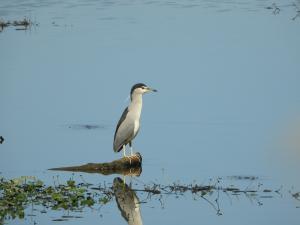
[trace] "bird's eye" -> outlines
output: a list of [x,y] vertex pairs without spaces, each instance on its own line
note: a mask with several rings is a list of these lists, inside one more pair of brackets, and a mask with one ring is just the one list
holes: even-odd
[[142,86],[142,89],[145,89],[145,86]]

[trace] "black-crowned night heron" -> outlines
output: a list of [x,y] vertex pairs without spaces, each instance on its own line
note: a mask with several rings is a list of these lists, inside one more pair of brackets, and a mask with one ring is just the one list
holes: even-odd
[[122,217],[127,221],[129,225],[143,225],[140,208],[140,201],[138,197],[134,191],[125,183],[123,182],[121,178],[117,177],[116,177],[113,182],[113,189],[118,208],[121,212]]
[[126,156],[126,145],[129,144],[131,151],[131,155],[133,154],[132,147],[132,141],[136,136],[139,130],[140,126],[140,119],[142,108],[142,95],[148,92],[156,92],[156,90],[149,87],[142,83],[139,83],[134,85],[131,89],[130,95],[131,99],[131,103],[129,105],[124,111],[117,125],[115,133],[114,138],[113,148],[115,152],[119,152],[122,148],[125,158]]

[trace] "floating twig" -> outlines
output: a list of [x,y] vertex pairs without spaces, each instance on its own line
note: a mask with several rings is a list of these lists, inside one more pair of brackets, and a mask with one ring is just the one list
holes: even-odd
[[37,26],[38,24],[32,22],[30,19],[25,18],[21,20],[9,21],[7,21],[0,19],[0,32],[4,30],[3,29],[7,27],[12,26],[16,27],[16,30],[26,30],[33,25],[35,25]]

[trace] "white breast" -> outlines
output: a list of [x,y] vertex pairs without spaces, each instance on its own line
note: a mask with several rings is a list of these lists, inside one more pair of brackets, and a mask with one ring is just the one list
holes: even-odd
[[135,137],[138,132],[140,124],[139,125],[139,120],[135,120],[134,125],[134,135]]

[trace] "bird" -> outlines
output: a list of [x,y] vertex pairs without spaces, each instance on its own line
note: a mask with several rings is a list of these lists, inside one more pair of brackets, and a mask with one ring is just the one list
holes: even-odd
[[113,147],[114,152],[119,152],[123,149],[124,158],[126,155],[126,145],[129,144],[131,152],[131,156],[133,155],[132,142],[134,138],[135,138],[139,131],[140,125],[140,120],[142,108],[143,100],[142,98],[143,94],[150,92],[157,92],[157,90],[149,87],[143,83],[138,83],[133,85],[130,92],[130,97],[131,101],[128,107],[126,107],[122,114],[122,115],[117,124],[114,136]]
[[143,225],[143,223],[141,215],[140,205],[140,201],[137,195],[134,190],[131,189],[127,184],[123,182],[121,178],[117,177],[113,179],[113,190],[117,204],[118,207],[121,212],[122,217],[127,221],[128,225]]

